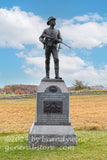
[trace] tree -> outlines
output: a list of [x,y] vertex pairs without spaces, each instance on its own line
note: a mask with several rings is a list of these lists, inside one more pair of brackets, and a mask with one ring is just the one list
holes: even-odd
[[12,85],[11,88],[12,92],[15,93],[15,91],[16,91],[18,87],[16,85]]
[[25,92],[20,89],[18,89],[14,92],[17,94],[25,94]]
[[6,93],[7,94],[11,93],[11,90],[9,86],[5,86],[4,89],[4,90]]
[[75,90],[76,90],[89,89],[89,87],[85,84],[82,83],[84,82],[77,80],[75,80],[75,85],[74,83]]

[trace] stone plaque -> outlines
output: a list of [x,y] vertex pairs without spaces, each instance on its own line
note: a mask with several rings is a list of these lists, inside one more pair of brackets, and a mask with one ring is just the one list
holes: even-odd
[[63,108],[62,103],[62,101],[44,101],[44,113],[56,113],[61,114],[62,112],[62,106]]
[[49,89],[49,91],[53,93],[57,92],[57,87],[55,86],[50,86]]

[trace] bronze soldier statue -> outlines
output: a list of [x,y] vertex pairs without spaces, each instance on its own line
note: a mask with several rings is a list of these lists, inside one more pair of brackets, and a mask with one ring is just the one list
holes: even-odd
[[56,79],[61,79],[63,78],[59,77],[59,61],[58,54],[57,45],[58,43],[62,43],[62,40],[61,35],[59,30],[54,28],[56,24],[56,18],[55,18],[51,16],[51,17],[48,18],[47,25],[49,25],[49,28],[45,29],[44,30],[42,34],[39,38],[40,41],[44,44],[45,54],[46,59],[45,61],[46,77],[44,78],[49,78],[50,64],[50,59],[51,53],[52,53],[54,61],[55,78]]

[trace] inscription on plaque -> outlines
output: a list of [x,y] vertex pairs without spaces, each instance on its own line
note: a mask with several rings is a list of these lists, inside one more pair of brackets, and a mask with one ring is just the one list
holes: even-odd
[[62,112],[62,101],[44,101],[44,113],[57,113],[61,114]]

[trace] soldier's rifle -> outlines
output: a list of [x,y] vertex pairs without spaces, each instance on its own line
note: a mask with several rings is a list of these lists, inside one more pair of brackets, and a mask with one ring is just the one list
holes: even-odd
[[[54,37],[52,37],[46,34],[43,34],[43,37],[51,39],[55,41],[56,41],[58,40]],[[70,46],[65,43],[61,41],[62,42],[58,42],[61,43],[66,46],[66,47],[71,48]]]

